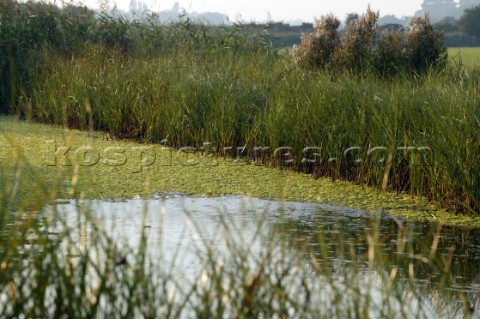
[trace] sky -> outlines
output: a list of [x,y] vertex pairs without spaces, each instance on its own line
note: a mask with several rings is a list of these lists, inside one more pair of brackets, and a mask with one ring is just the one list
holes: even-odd
[[[178,0],[180,8],[184,8],[189,12],[217,12],[225,14],[233,21],[240,17],[244,21],[253,21],[260,22],[268,20],[289,22],[290,21],[301,20],[307,22],[313,22],[314,18],[325,14],[332,13],[343,20],[346,14],[352,12],[360,13],[364,12],[370,3],[372,9],[380,11],[380,15],[394,14],[398,17],[414,15],[415,11],[420,10],[423,0],[371,0],[367,1],[361,0],[275,0]],[[175,4],[176,0],[139,0],[146,4],[151,9],[157,11],[170,10]],[[115,0],[118,8],[127,10],[131,0]],[[87,5],[91,2],[96,0],[84,0]]]

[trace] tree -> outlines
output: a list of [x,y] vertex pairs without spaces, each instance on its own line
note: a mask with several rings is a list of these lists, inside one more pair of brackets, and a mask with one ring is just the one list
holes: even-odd
[[465,10],[465,9],[469,9],[473,7],[478,6],[480,3],[480,1],[478,0],[460,0],[459,5],[460,9]]
[[422,10],[416,12],[416,16],[420,16],[426,13],[428,13],[431,20],[434,21],[438,21],[443,18],[447,16],[460,17],[460,11],[457,6],[456,2],[453,0],[424,0],[422,6]]
[[467,34],[480,38],[480,5],[466,10],[465,11],[463,15],[458,22],[458,26],[460,30]]
[[434,24],[434,26],[435,30],[443,32],[454,32],[458,31],[457,22],[457,20],[455,18],[451,17],[446,17]]

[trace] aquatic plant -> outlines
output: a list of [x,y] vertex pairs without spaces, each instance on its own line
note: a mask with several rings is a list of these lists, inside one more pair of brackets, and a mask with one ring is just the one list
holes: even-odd
[[[350,234],[338,225],[300,226],[285,216],[272,225],[260,220],[249,230],[253,237],[243,238],[242,227],[227,217],[228,213],[218,210],[215,236],[226,248],[220,249],[209,239],[213,236],[191,220],[188,207],[184,213],[191,225],[197,239],[194,246],[189,247],[195,255],[198,267],[188,273],[179,273],[182,251],[174,251],[172,260],[153,259],[147,239],[148,225],[140,224],[138,244],[132,246],[114,237],[98,217],[101,212],[94,210],[80,198],[73,198],[68,204],[76,209],[69,211],[61,208],[66,204],[56,200],[64,178],[70,180],[69,186],[73,188],[83,178],[74,171],[65,171],[54,180],[46,181],[31,168],[25,156],[19,156],[24,159],[13,166],[0,165],[0,229],[0,316],[5,317],[115,317],[122,316],[175,318],[182,317],[250,317],[254,316],[289,317],[361,318],[374,316],[399,317],[429,317],[433,314],[443,317],[468,316],[479,307],[471,295],[455,289],[444,289],[461,285],[461,278],[475,276],[456,266],[451,270],[456,258],[449,242],[444,240],[440,227],[424,227],[398,220],[398,227],[391,232],[391,241],[381,234],[381,213],[358,223],[363,232]],[[168,235],[160,220],[159,237]],[[459,254],[466,257],[460,242]],[[144,215],[158,212],[150,212],[145,205]],[[422,235],[414,237],[419,230]]]

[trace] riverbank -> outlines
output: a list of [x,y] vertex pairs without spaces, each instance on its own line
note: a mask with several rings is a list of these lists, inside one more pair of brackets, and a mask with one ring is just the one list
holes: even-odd
[[12,117],[1,117],[0,141],[3,146],[0,153],[3,170],[10,176],[15,173],[18,159],[22,158],[32,177],[53,183],[58,180],[61,185],[60,191],[55,195],[59,198],[79,197],[92,199],[97,198],[132,198],[138,196],[147,198],[159,193],[168,192],[181,192],[197,196],[243,195],[254,197],[293,201],[319,202],[365,210],[374,213],[378,211],[415,220],[424,220],[435,221],[450,225],[474,227],[480,226],[480,218],[452,214],[424,199],[405,194],[385,192],[343,181],[332,181],[326,178],[313,179],[312,175],[258,165],[241,160],[237,162],[212,155],[197,153],[193,155],[156,144],[142,144],[127,140],[109,140],[108,134],[101,132],[90,133],[83,131],[69,130],[56,126],[28,123],[16,120]]

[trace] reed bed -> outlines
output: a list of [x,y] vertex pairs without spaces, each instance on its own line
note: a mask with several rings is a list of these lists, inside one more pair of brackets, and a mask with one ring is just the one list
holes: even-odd
[[[71,8],[58,10],[46,5],[20,4],[9,1],[2,3],[2,34],[6,39],[2,45],[2,113],[13,113],[45,123],[63,124],[72,128],[92,128],[108,132],[112,138],[130,138],[156,143],[163,141],[174,147],[192,146],[200,150],[207,141],[219,155],[247,157],[254,161],[259,157],[259,147],[266,152],[262,155],[269,164],[312,173],[317,177],[331,177],[387,190],[428,197],[455,212],[478,214],[480,193],[479,172],[479,142],[476,132],[479,126],[478,71],[456,65],[418,75],[402,74],[386,79],[367,71],[357,75],[346,72],[323,71],[309,72],[297,67],[288,52],[271,48],[268,38],[246,35],[240,26],[214,27],[193,25],[187,20],[168,26],[157,25],[154,20],[132,21],[104,14],[96,15],[86,10],[81,14]],[[290,162],[273,150],[288,146]],[[49,25],[49,32],[40,33],[35,26],[43,23]]]
[[[284,146],[291,147],[294,160],[292,168],[313,173],[317,176],[328,176],[395,191],[407,191],[414,195],[427,196],[457,211],[476,214],[479,204],[478,127],[478,77],[475,72],[450,69],[439,73],[433,72],[419,79],[403,78],[387,81],[371,76],[332,75],[327,73],[307,73],[292,66],[289,61],[272,53],[235,54],[228,51],[203,57],[192,54],[178,54],[149,59],[129,58],[93,47],[91,54],[71,60],[52,59],[56,61],[54,71],[45,73],[35,80],[36,85],[26,105],[32,108],[32,118],[41,122],[63,124],[73,128],[87,129],[92,118],[94,128],[108,132],[112,137],[131,138],[156,143],[166,139],[171,147],[193,146],[200,150],[204,142],[210,142],[218,155],[236,156],[235,149],[246,146],[242,157],[256,158],[255,147],[269,147],[268,158],[274,158],[274,149]],[[316,157],[302,151],[307,147],[316,147]],[[428,148],[428,152],[412,151],[407,147]],[[302,163],[302,157],[308,157],[314,163]],[[375,154],[370,151],[375,147],[384,147]],[[357,147],[349,153],[344,153],[351,147]]]

